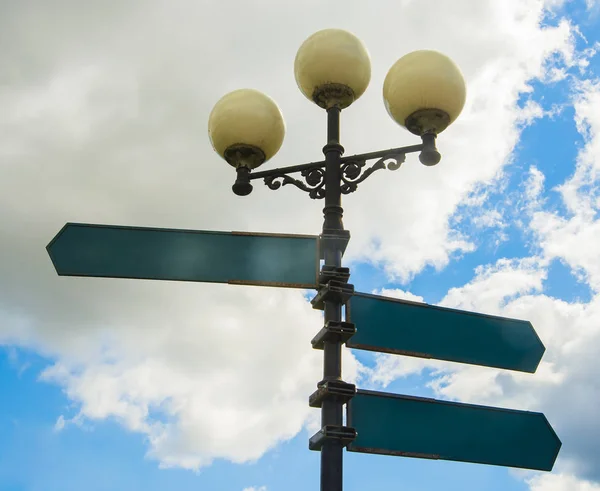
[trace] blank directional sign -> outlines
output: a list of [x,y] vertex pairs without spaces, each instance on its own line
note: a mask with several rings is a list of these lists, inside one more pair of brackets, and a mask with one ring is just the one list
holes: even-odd
[[315,236],[310,236],[198,231],[67,223],[46,248],[59,275],[228,283],[303,288],[315,288],[318,283],[319,255],[319,239]]
[[359,293],[348,301],[346,319],[356,325],[356,334],[347,342],[347,346],[353,348],[494,367],[533,373],[537,368],[545,349],[530,322],[439,307],[426,304]]
[[431,399],[359,390],[347,405],[347,425],[357,430],[357,437],[348,447],[349,451],[389,455],[458,461],[549,471],[553,466],[561,446],[561,442],[543,414],[442,401]]

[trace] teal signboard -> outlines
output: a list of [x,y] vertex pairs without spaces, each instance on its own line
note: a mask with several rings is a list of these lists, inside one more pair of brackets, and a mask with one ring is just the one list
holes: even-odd
[[348,451],[468,462],[549,471],[553,466],[561,446],[561,442],[543,414],[442,401],[431,399],[359,390],[347,405],[347,425],[356,429],[357,437],[348,447]]
[[356,325],[356,334],[346,343],[348,347],[374,351],[465,363],[534,373],[545,350],[530,322],[451,309],[413,302],[360,293],[353,296],[347,304],[346,319]]
[[319,262],[319,238],[315,236],[285,235],[232,232],[216,232],[96,225],[68,223],[47,246],[47,250],[58,274],[65,276],[80,276],[185,281],[209,282],[303,288],[316,288],[318,284]]
[[[322,240],[318,236],[180,230],[67,223],[46,248],[58,275],[225,283],[318,289]],[[347,444],[348,451],[479,463],[551,471],[562,444],[543,414],[442,401],[370,391],[359,390],[347,401],[347,433],[334,426],[322,434],[329,438],[355,438]],[[345,340],[347,347],[530,372],[535,372],[545,349],[530,322],[462,311],[356,292],[346,301],[347,332],[356,332]],[[324,336],[344,336],[341,323],[326,323]],[[318,389],[329,395],[348,395],[349,389],[331,384]],[[341,295],[342,288],[333,280],[327,286],[323,296]],[[343,278],[347,271],[340,271],[339,276]]]

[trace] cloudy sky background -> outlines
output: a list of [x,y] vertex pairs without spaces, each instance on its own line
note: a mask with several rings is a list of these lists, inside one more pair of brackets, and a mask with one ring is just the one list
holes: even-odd
[[268,491],[318,488],[318,455],[306,449],[319,414],[306,404],[321,374],[321,353],[311,350],[310,340],[320,327],[320,313],[311,309],[305,292],[253,287],[57,277],[44,248],[66,221],[210,230],[318,234],[323,204],[290,187],[274,192],[259,184],[248,198],[232,195],[233,170],[213,153],[205,130],[213,104],[229,90],[250,86],[269,94],[280,106],[288,127],[284,146],[266,168],[320,160],[326,116],[297,90],[293,75],[293,58],[303,40],[318,29],[337,26],[351,31],[364,41],[372,57],[372,83],[363,97],[342,115],[342,140],[348,155],[416,143],[386,115],[380,91],[388,68],[406,52],[426,48],[442,50],[460,65],[469,89],[464,113],[437,141],[444,160],[436,167],[423,167],[413,154],[397,172],[379,171],[344,200],[346,226],[353,235],[345,257],[355,288],[464,309],[531,320],[547,349],[536,375],[348,351],[344,359],[344,378],[361,387],[545,412],[564,444],[553,473],[530,473],[487,466],[346,454],[345,490],[362,489],[600,491],[599,357],[600,341],[600,173],[600,3],[596,0],[466,0],[419,2],[411,0],[274,2],[129,0],[99,2],[4,0],[0,8],[0,345],[0,490],[210,489]]

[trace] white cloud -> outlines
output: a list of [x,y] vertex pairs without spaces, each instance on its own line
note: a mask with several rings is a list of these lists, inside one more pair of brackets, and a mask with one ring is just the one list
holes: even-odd
[[[314,233],[320,229],[322,203],[311,202],[297,190],[270,191],[259,185],[249,198],[232,196],[233,171],[213,154],[205,130],[211,106],[225,92],[243,86],[257,87],[277,99],[285,116],[289,135],[271,167],[317,160],[323,141],[324,114],[308,104],[295,88],[292,69],[295,52],[303,39],[335,18],[338,25],[355,32],[367,43],[373,59],[373,86],[343,117],[342,135],[349,154],[416,142],[386,117],[379,90],[388,67],[405,52],[423,47],[440,49],[454,58],[463,70],[469,86],[469,100],[461,119],[438,139],[444,161],[432,170],[420,165],[414,155],[395,173],[378,173],[361,185],[360,192],[345,198],[345,223],[353,235],[347,257],[356,261],[370,258],[394,277],[406,280],[429,265],[442,269],[454,254],[474,249],[469,238],[452,229],[447,220],[479,184],[491,182],[509,162],[524,122],[537,115],[535,107],[518,108],[519,94],[532,91],[531,79],[549,81],[578,64],[570,22],[562,20],[554,27],[540,27],[545,3],[535,0],[434,2],[435,19],[424,16],[420,2],[383,1],[369,6],[371,22],[365,19],[363,2],[289,4],[266,0],[259,8],[248,2],[132,1],[116,4],[63,2],[60,8],[42,1],[2,5],[0,13],[1,67],[0,114],[0,293],[0,341],[30,348],[57,361],[43,373],[46,380],[61,384],[69,398],[80,405],[80,417],[91,420],[111,418],[149,438],[149,454],[163,465],[197,468],[221,457],[240,462],[256,459],[279,441],[293,437],[312,416],[306,401],[320,377],[321,354],[310,349],[310,340],[323,322],[299,292],[224,286],[65,278],[57,278],[43,248],[66,221],[223,230]],[[537,259],[522,264],[502,263],[480,270],[478,288],[450,292],[447,301],[494,310],[527,308],[512,296],[539,290],[545,274]],[[345,378],[351,382],[361,370],[353,356],[345,351]],[[590,306],[560,306],[569,321],[589,314]],[[548,380],[563,372],[549,368]]]
[[55,423],[54,428],[55,431],[58,432],[62,431],[64,428],[66,423],[65,419],[63,415],[60,415]]
[[[523,105],[519,114],[519,118],[520,122],[523,127],[529,126],[539,119],[546,117],[553,118],[560,114],[564,109],[564,105],[556,104],[547,110],[542,107],[540,103],[529,98],[524,105]],[[582,58],[587,61],[588,56]]]
[[484,309],[487,313],[497,313],[513,296],[541,290],[547,275],[544,265],[544,261],[540,258],[533,257],[521,259],[499,259],[495,265],[476,267],[476,280],[462,287],[452,288],[440,303],[441,305],[468,310]]
[[473,221],[474,225],[478,228],[491,228],[493,227],[504,228],[508,225],[504,221],[502,213],[497,210],[488,210],[480,215],[474,217]]
[[576,94],[574,100],[576,124],[586,143],[579,154],[574,174],[558,188],[569,214],[565,217],[556,212],[538,211],[533,216],[531,227],[536,234],[547,258],[559,258],[567,263],[581,278],[586,280],[594,291],[600,291],[600,265],[596,245],[600,240],[600,222],[598,218],[600,191],[600,158],[600,117],[597,110],[600,105],[600,82],[584,81],[576,85]]
[[528,481],[531,491],[600,491],[600,485],[587,481],[577,479],[575,476],[562,474],[541,474],[543,475],[538,475]]
[[435,362],[419,358],[390,355],[379,353],[375,353],[375,363],[374,367],[365,369],[364,374],[364,379],[361,388],[385,388],[392,382],[410,375],[421,374],[424,369],[435,365]]
[[[530,320],[546,347],[546,352],[535,375],[508,372],[468,366],[449,367],[430,384],[440,396],[467,401],[544,412],[564,443],[559,469],[565,466],[575,469],[577,474],[597,480],[600,433],[595,410],[598,402],[595,398],[596,373],[599,368],[595,348],[600,342],[600,297],[596,296],[588,303],[569,303],[540,294],[529,293],[520,288],[524,280],[522,270],[517,266],[511,269],[503,269],[489,275],[479,276],[460,291],[456,290],[444,300],[444,304],[462,308],[466,305],[473,310]],[[486,290],[497,291],[496,295],[489,297]],[[510,287],[517,297],[510,295]]]
[[[256,459],[279,441],[290,438],[299,432],[310,410],[306,401],[320,377],[320,353],[310,349],[310,340],[319,324],[320,313],[312,310],[299,293],[274,290],[267,296],[249,287],[213,287],[221,291],[203,299],[197,299],[198,291],[179,292],[189,305],[178,315],[175,304],[170,304],[168,311],[148,307],[143,324],[129,326],[125,331],[109,330],[113,340],[108,349],[100,347],[83,355],[95,361],[87,362],[73,353],[44,371],[44,379],[65,385],[68,397],[81,404],[80,414],[90,419],[114,418],[128,429],[148,434],[151,445],[150,455],[160,460],[163,466],[180,466],[191,468],[208,465],[215,456],[241,462]],[[209,309],[212,301],[227,306],[227,296],[236,295],[236,303],[223,309]],[[345,359],[346,365],[352,378],[352,360]]]
[[373,294],[378,295],[406,300],[423,303],[425,302],[423,297],[414,294],[408,291],[405,291],[401,289],[388,289],[385,288],[372,291]]
[[[541,245],[542,256],[512,260],[501,259],[493,266],[479,268],[475,279],[463,287],[450,290],[441,304],[531,320],[547,349],[536,376],[468,367],[461,367],[446,371],[430,384],[441,396],[475,402],[544,411],[564,443],[557,469],[568,473],[534,478],[528,481],[533,490],[594,489],[598,486],[590,481],[599,481],[600,429],[595,408],[599,405],[596,377],[599,368],[596,346],[600,345],[600,296],[598,292],[600,263],[595,244],[599,243],[598,222],[590,195],[590,184],[597,187],[598,146],[600,139],[600,122],[594,109],[598,105],[600,92],[597,83],[583,83],[576,86],[575,110],[577,125],[585,140],[578,157],[575,172],[559,189],[568,211],[567,216],[544,210],[541,199],[543,179],[538,170],[530,174],[534,184],[529,199],[535,204],[530,225]],[[551,260],[563,260],[594,292],[589,302],[567,302],[541,294]]]
[[595,11],[596,15],[598,12],[599,7],[600,9],[600,1],[596,0],[585,0],[586,5],[588,9],[588,10]]
[[528,208],[535,210],[539,209],[543,203],[542,192],[543,194],[544,188],[545,176],[537,167],[533,166],[529,169],[529,176],[524,186],[525,188],[526,204]]
[[22,361],[19,356],[17,349],[12,346],[8,346],[6,350],[7,358],[8,363],[10,367],[17,371],[18,376],[21,377],[24,372],[31,367],[31,363],[27,361]]
[[245,491],[267,491],[267,487],[265,486],[256,487],[254,486],[250,486],[252,487],[247,487],[242,490]]
[[[530,168],[525,188],[525,208],[531,219],[529,225],[541,247],[540,255],[515,259],[499,259],[495,264],[477,267],[475,278],[464,286],[451,289],[441,303],[446,306],[530,320],[545,345],[547,350],[535,375],[449,364],[439,368],[430,385],[439,396],[463,401],[544,412],[564,443],[554,474],[526,478],[533,491],[580,490],[596,490],[599,479],[600,431],[596,410],[598,406],[597,373],[600,368],[596,350],[600,343],[600,298],[598,284],[600,260],[595,245],[600,242],[600,235],[596,234],[598,221],[592,198],[597,187],[598,145],[600,138],[600,121],[595,110],[600,92],[597,83],[576,83],[575,115],[578,128],[584,138],[584,146],[580,149],[574,174],[558,188],[568,211],[567,216],[544,210],[544,175],[534,167]],[[578,301],[568,302],[543,294],[549,266],[554,259],[564,261],[592,290],[592,298],[586,302]],[[408,365],[386,360],[372,376],[387,383],[397,377],[419,372],[432,364]]]

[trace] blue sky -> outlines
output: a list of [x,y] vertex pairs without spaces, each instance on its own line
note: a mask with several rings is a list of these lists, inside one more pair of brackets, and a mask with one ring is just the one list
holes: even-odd
[[[233,172],[213,153],[204,131],[211,107],[227,91],[246,86],[258,87],[278,101],[287,123],[286,144],[268,168],[318,160],[324,136],[324,115],[302,98],[294,85],[292,63],[299,42],[318,29],[337,26],[355,32],[369,48],[373,70],[371,86],[361,100],[342,114],[342,140],[348,154],[416,143],[389,120],[381,102],[380,85],[390,64],[408,51],[428,46],[448,53],[463,70],[469,89],[467,105],[458,122],[437,139],[443,162],[429,170],[412,155],[397,172],[378,171],[345,201],[345,224],[353,234],[346,258],[356,290],[419,299],[428,303],[531,320],[548,350],[536,374],[532,375],[354,351],[344,353],[345,377],[359,387],[544,412],[564,443],[553,473],[527,473],[493,466],[345,453],[345,489],[600,491],[600,430],[595,411],[600,399],[596,378],[600,317],[600,231],[598,183],[600,158],[600,3],[593,0],[480,2],[476,8],[467,0],[448,5],[438,0],[425,19],[417,1],[381,2],[368,17],[366,4],[330,2],[317,20],[304,8],[267,1],[253,7],[234,2],[152,1],[86,8],[66,1],[55,11],[39,5],[0,6],[0,60],[0,133],[0,410],[0,491],[147,490],[293,491],[319,488],[319,454],[307,449],[319,413],[306,405],[320,374],[321,353],[310,350],[310,340],[319,328],[319,314],[311,310],[304,292],[246,287],[66,278],[57,277],[43,248],[67,221],[175,228],[318,234],[322,207],[296,189],[269,190],[261,184],[245,199],[232,195]],[[238,26],[231,38],[223,34],[222,22]]]
[[[142,438],[126,431],[112,421],[94,422],[82,428],[73,428],[58,432],[54,429],[57,415],[73,413],[72,405],[59,388],[39,382],[37,375],[49,362],[27,352],[6,349],[2,361],[2,386],[11,397],[2,403],[2,443],[0,477],[3,490],[65,490],[86,488],[92,490],[119,489],[140,489],[159,490],[174,487],[181,489],[243,489],[253,484],[273,489],[318,488],[319,454],[307,450],[307,436],[305,432],[267,453],[255,463],[238,465],[220,460],[197,474],[186,470],[159,469],[155,462],[143,458],[146,447]],[[511,489],[519,490],[528,488],[502,469],[487,466],[428,461],[346,453],[345,487],[352,489],[368,486],[379,489],[401,481],[406,488],[421,486],[425,489],[434,489],[445,481],[445,489],[458,490],[471,486],[489,490]],[[413,377],[391,386],[387,390],[400,393],[422,393],[423,377]]]

